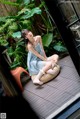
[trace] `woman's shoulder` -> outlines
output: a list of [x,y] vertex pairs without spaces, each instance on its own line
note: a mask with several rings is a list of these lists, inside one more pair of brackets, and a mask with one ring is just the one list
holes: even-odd
[[38,44],[40,41],[41,37],[42,36],[38,35],[34,37],[35,40]]
[[36,36],[35,37],[36,41],[37,40],[41,39],[41,37],[42,36],[38,35]]

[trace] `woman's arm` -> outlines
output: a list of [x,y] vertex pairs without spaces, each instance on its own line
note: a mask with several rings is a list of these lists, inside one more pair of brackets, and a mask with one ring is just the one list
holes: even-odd
[[41,36],[37,36],[39,37],[39,41],[42,47],[43,53],[44,53],[44,57],[47,58],[46,54],[43,47],[42,40]]
[[41,55],[35,50],[31,44],[28,44],[27,47],[28,51],[30,51],[35,55],[41,59],[41,60],[46,61],[46,58]]

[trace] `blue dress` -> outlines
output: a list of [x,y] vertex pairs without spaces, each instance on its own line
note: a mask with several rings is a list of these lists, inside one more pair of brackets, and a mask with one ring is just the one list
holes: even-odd
[[[30,51],[28,53],[27,59],[27,63],[28,69],[30,76],[38,74],[41,68],[42,69],[44,65],[44,63],[46,61],[43,61],[35,55]],[[37,52],[43,56],[44,56],[44,54],[41,46],[40,43],[37,43],[37,44],[34,48]]]

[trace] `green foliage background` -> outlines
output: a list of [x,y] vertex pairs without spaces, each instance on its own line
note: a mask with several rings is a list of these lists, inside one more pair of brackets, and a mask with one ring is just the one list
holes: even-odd
[[44,1],[30,0],[16,0],[16,2],[12,2],[5,0],[0,0],[1,3],[10,5],[15,6],[18,8],[18,12],[14,15],[10,15],[6,17],[1,17],[0,20],[0,45],[6,47],[7,49],[7,53],[10,58],[11,58],[11,62],[9,63],[10,69],[12,69],[18,66],[21,66],[27,69],[27,63],[26,65],[27,59],[27,51],[26,51],[24,42],[22,38],[21,37],[21,30],[27,28],[27,29],[32,31],[34,35],[38,35],[38,34],[42,36],[42,40],[46,54],[49,56],[55,53],[62,53],[67,52],[67,50],[63,41],[61,38],[57,28],[54,23],[48,10],[47,6],[46,6]]

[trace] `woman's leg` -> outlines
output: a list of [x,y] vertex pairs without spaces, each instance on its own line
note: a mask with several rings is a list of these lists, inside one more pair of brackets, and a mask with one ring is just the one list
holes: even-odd
[[38,85],[42,85],[44,83],[39,80],[42,76],[43,74],[44,76],[44,72],[41,70],[40,70],[36,77],[34,78],[36,79],[32,79],[33,83],[37,85],[38,83]]
[[[35,78],[33,77],[35,76],[32,76],[32,80],[34,84],[38,84],[41,85],[44,83],[39,80],[41,78],[38,78],[45,74],[42,70],[40,70],[38,74],[37,74]],[[38,63],[39,69],[42,69],[42,66],[43,68],[46,64],[46,61],[39,61]]]
[[[52,69],[50,69],[46,72],[49,74],[53,75],[55,72],[55,67]],[[56,66],[57,68],[57,65]]]
[[[48,61],[52,61],[53,59],[53,62],[57,63],[59,59],[59,56],[56,54],[53,55],[47,58]],[[54,74],[54,70],[52,68],[48,70],[47,73],[54,75],[52,74]],[[54,67],[54,64],[53,65]]]
[[52,75],[56,75],[54,74],[58,72],[56,71],[60,71],[60,69],[61,69],[59,65],[56,65],[53,70],[51,69],[48,70],[47,73]]
[[49,74],[53,75],[54,74],[54,70],[50,69],[46,72]]
[[47,58],[48,62],[49,61],[53,60],[56,64],[57,63],[59,59],[59,56],[56,54],[53,55]]
[[36,84],[42,85],[44,83],[39,80],[45,73],[47,73],[48,70],[52,68],[52,64],[56,65],[55,64],[53,61],[52,59],[52,61],[48,61],[46,62],[44,67],[40,70],[38,74],[34,80],[33,83]]
[[40,71],[34,80],[33,83],[36,84],[42,85],[44,83],[39,80],[42,76],[43,75],[46,73],[53,74],[54,73],[52,69],[55,65],[56,62],[57,64],[59,57],[57,54],[55,54],[47,58],[48,59],[44,64],[44,66]]
[[43,70],[46,74],[48,70],[53,68],[55,65],[55,63],[52,59],[51,61],[47,61],[46,64],[42,69],[42,72]]

